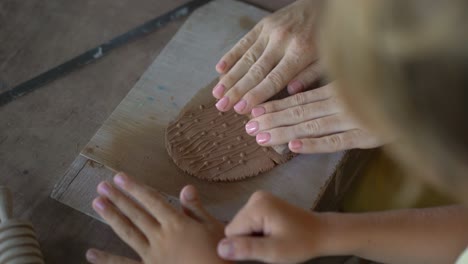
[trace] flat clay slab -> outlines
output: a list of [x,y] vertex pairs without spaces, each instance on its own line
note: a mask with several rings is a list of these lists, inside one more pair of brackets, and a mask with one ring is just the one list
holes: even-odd
[[285,163],[295,155],[291,153],[279,154],[270,147],[263,147],[257,144],[254,137],[249,136],[245,131],[244,126],[248,122],[248,118],[233,111],[219,112],[215,106],[215,100],[211,94],[211,89],[218,82],[215,80],[196,95],[181,112],[177,119],[170,123],[165,134],[167,151],[177,166],[185,172],[198,178],[210,181],[235,181],[258,175],[263,172],[269,171],[277,165]]

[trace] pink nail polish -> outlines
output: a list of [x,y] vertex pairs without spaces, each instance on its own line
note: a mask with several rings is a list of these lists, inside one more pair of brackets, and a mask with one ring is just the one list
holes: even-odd
[[101,211],[105,210],[106,206],[104,200],[103,202],[102,198],[97,198],[94,202],[96,208]]
[[256,107],[252,109],[251,113],[253,117],[257,117],[262,115],[265,114],[266,111],[264,107]]
[[195,191],[193,187],[186,187],[184,194],[185,199],[187,199],[189,201],[195,200],[196,196]]
[[269,140],[270,142],[271,137],[270,133],[264,132],[257,134],[256,139],[256,141],[260,144],[264,144],[268,142]]
[[213,90],[212,93],[215,98],[219,99],[223,97],[225,89],[225,86],[221,84],[217,84]]
[[217,70],[222,72],[223,71],[224,71],[226,67],[226,63],[225,61],[221,61],[217,63],[216,68]]
[[218,248],[217,250],[219,255],[224,258],[228,259],[232,259],[234,257],[234,253],[233,246],[231,242],[225,239],[218,244]]
[[288,85],[287,89],[289,94],[295,94],[304,90],[304,86],[301,81],[294,80]]
[[98,184],[98,193],[102,195],[109,196],[110,190],[109,185],[105,182]]
[[289,147],[292,149],[298,150],[302,148],[302,141],[298,140],[292,140],[291,142],[290,140]]
[[125,176],[121,174],[117,174],[114,178],[114,180],[115,184],[116,184],[121,187],[125,184],[127,180]]
[[247,102],[243,99],[237,103],[234,107],[234,109],[237,110],[235,111],[239,113],[243,111],[247,105]]
[[97,255],[95,251],[91,249],[86,252],[86,256],[87,260],[93,263],[97,260]]
[[252,122],[248,122],[245,127],[247,133],[250,134],[254,134],[259,128],[259,126],[258,122],[254,121],[250,121]]
[[216,103],[216,108],[221,111],[227,110],[226,109],[226,108],[229,103],[229,99],[228,97],[224,97]]

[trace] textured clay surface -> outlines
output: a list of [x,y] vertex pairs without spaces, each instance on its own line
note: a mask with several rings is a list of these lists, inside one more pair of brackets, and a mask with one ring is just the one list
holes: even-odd
[[178,167],[189,174],[204,180],[213,181],[235,181],[254,176],[272,169],[277,165],[284,163],[294,156],[290,153],[281,155],[275,152],[272,148],[259,146],[253,137],[247,135],[244,128],[248,118],[237,114],[233,111],[223,113],[218,111],[213,103],[207,106],[202,105],[183,111],[177,119],[169,125],[166,131],[166,147],[170,156]]

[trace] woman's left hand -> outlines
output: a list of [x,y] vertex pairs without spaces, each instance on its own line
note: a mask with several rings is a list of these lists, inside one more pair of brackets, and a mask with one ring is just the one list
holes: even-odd
[[112,228],[120,238],[136,251],[142,261],[137,261],[93,249],[88,250],[86,256],[89,262],[94,264],[121,263],[133,264],[140,263],[165,263],[169,264],[184,263],[229,263],[217,257],[216,248],[217,244],[223,237],[223,225],[208,214],[201,204],[194,186],[187,186],[182,189],[180,196],[183,212],[179,211],[168,203],[156,190],[137,182],[123,173],[119,173],[114,178],[114,182],[119,188],[113,186],[107,182],[103,182],[98,185],[98,192],[100,196],[93,201],[93,208]]
[[374,148],[382,145],[386,142],[370,132],[343,107],[332,83],[323,87],[296,94],[283,99],[264,103],[253,108],[251,113],[253,118],[246,124],[245,128],[248,134],[256,137],[257,143],[264,146],[273,146],[287,143],[291,151],[297,153],[321,153],[334,152],[354,148]]

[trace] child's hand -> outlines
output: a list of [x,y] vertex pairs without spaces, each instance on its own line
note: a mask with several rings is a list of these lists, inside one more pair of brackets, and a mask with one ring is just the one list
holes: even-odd
[[226,238],[218,244],[218,254],[222,257],[229,260],[256,260],[271,263],[294,263],[301,262],[319,255],[322,252],[320,247],[324,232],[323,228],[325,224],[316,214],[301,209],[287,203],[266,192],[261,191],[253,194],[245,206],[239,212],[225,230]]
[[[200,203],[195,188],[191,186],[186,186],[179,195],[184,212],[180,212],[170,205],[156,190],[135,181],[123,173],[119,173],[114,177],[114,181],[122,190],[116,188],[104,181],[98,187],[98,192],[101,196],[93,200],[93,207],[100,216],[108,223],[121,239],[130,245],[139,254],[142,263],[226,263],[216,255],[216,245],[223,236],[223,225],[206,212]],[[136,261],[113,255],[91,248],[87,253],[87,259],[92,263],[141,263]]]

